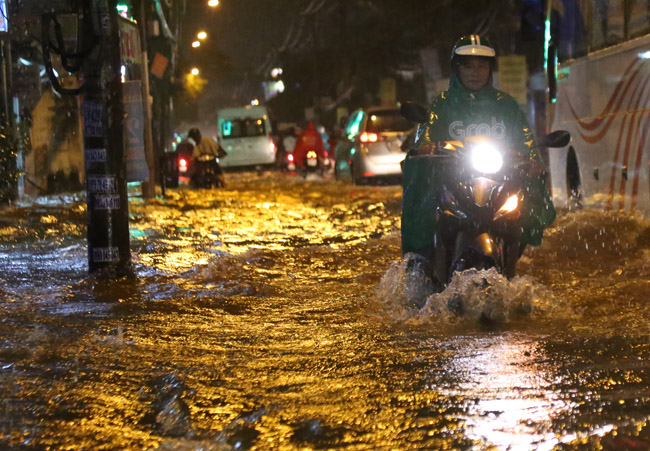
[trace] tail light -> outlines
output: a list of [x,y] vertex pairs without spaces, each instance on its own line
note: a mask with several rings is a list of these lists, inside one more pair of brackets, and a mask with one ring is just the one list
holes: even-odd
[[294,155],[291,153],[290,152],[287,156],[287,160],[290,162],[293,162],[294,160]]
[[275,154],[277,149],[276,150],[276,146],[270,134],[269,137],[269,150],[270,154]]
[[180,158],[178,162],[179,167],[182,168],[186,169],[188,165],[188,163],[186,159],[184,158]]
[[317,153],[315,151],[311,150],[309,152],[308,150],[306,157],[310,159],[316,159],[317,157]]
[[372,143],[378,141],[378,134],[374,133],[363,132],[360,136],[360,138],[361,142],[368,143],[368,142]]

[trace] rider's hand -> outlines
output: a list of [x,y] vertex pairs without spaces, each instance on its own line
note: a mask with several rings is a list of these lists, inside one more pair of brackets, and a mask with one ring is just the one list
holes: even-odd
[[430,142],[424,142],[419,145],[415,151],[416,156],[417,155],[431,155],[435,153],[436,146],[434,143]]

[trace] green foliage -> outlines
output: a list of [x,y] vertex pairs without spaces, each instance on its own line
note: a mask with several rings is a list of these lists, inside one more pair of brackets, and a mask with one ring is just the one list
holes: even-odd
[[24,141],[22,137],[23,134],[20,129],[7,126],[2,126],[0,129],[0,202],[5,203],[14,199],[17,194],[17,183],[19,172],[17,166],[17,156],[19,151],[23,145]]

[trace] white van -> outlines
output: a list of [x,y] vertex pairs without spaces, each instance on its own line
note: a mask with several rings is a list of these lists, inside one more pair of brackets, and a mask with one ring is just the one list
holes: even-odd
[[246,107],[228,108],[222,109],[217,112],[218,120],[218,136],[220,144],[224,148],[228,155],[220,160],[220,166],[228,167],[275,164],[276,159],[276,147],[271,137],[271,123],[267,109],[263,106],[244,106]]

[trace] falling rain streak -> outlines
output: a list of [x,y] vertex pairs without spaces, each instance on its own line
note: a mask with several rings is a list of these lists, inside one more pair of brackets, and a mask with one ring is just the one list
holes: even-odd
[[[502,449],[506,450],[650,448],[650,377],[648,364],[650,351],[650,224],[640,217],[595,211],[562,212],[539,248],[527,250],[518,267],[519,276],[509,281],[492,272],[469,272],[456,277],[445,292],[429,296],[425,280],[400,260],[401,188],[394,186],[356,186],[328,181],[228,173],[228,188],[214,191],[174,190],[167,198],[145,203],[135,196],[129,204],[134,277],[117,280],[88,278],[84,198],[46,198],[19,208],[4,208],[0,225],[0,393],[0,448],[29,449]],[[408,300],[420,294],[424,305],[417,309]]]

